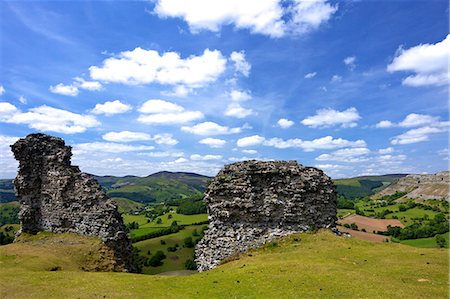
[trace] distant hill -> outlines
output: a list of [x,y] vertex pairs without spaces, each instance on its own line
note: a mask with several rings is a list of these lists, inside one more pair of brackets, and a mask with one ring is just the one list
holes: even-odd
[[133,201],[145,203],[150,202],[160,202],[172,199],[180,199],[203,193],[210,178],[199,174],[183,172],[169,172],[166,171],[153,174],[146,177],[128,176],[123,177],[105,176],[94,176],[105,190],[110,198],[125,198]]
[[404,177],[379,192],[376,196],[391,195],[397,192],[407,193],[405,197],[425,200],[430,199],[444,199],[449,200],[450,198],[449,191],[450,193],[450,171],[444,171],[434,174],[412,174]]
[[[110,198],[119,198],[117,202],[124,202],[125,199],[143,203],[152,202],[160,202],[172,199],[180,199],[203,193],[206,187],[207,182],[212,178],[194,173],[182,172],[171,172],[163,171],[145,177],[129,176],[120,177],[112,176],[94,176],[95,178],[104,189]],[[15,201],[14,187],[12,183],[12,179],[2,179],[0,182],[0,202],[8,202]]]
[[387,175],[371,176],[364,176],[351,178],[339,179],[334,180],[334,181],[338,195],[341,195],[348,199],[358,198],[372,195],[382,190],[403,177],[407,176],[407,174],[385,174]]

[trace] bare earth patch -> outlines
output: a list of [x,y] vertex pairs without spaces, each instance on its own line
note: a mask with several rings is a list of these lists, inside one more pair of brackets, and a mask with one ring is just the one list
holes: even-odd
[[357,215],[351,215],[337,222],[339,225],[350,224],[355,223],[360,230],[364,228],[367,232],[382,231],[387,231],[387,227],[388,225],[392,226],[405,227],[399,220],[393,219],[376,219],[368,217]]
[[364,232],[352,230],[341,226],[338,226],[339,231],[343,232],[348,233],[354,238],[362,240],[380,243],[384,242],[389,237],[375,234],[371,233]]

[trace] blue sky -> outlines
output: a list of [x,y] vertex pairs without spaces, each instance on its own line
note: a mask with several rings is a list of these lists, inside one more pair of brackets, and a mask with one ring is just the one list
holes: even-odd
[[159,0],[155,1],[24,1],[0,2],[1,35],[0,48],[0,178],[13,178],[17,165],[9,150],[10,144],[32,132],[43,132],[64,138],[73,148],[73,162],[86,172],[102,175],[146,175],[162,170],[195,172],[213,176],[225,164],[246,159],[296,160],[301,164],[318,167],[334,178],[371,174],[435,172],[448,169],[448,63],[450,44],[447,1],[286,1],[264,0],[254,1]]

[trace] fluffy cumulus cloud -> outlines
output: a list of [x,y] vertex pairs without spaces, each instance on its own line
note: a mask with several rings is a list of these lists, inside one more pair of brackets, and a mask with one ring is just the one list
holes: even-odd
[[74,85],[78,88],[79,88],[91,91],[97,91],[102,89],[103,87],[101,83],[96,81],[87,81],[84,79],[80,77],[77,77],[73,79],[75,80],[73,84]]
[[310,116],[302,120],[301,123],[306,126],[314,128],[325,128],[334,126],[339,125],[344,128],[353,127],[357,125],[356,121],[357,121],[361,118],[356,108],[353,107],[343,111],[339,111],[329,108],[316,111],[316,115]]
[[355,66],[356,58],[355,56],[350,56],[348,57],[347,57],[343,60],[344,64],[350,67],[350,69],[354,69],[356,65]]
[[261,145],[282,149],[291,148],[300,148],[306,151],[312,151],[320,149],[332,149],[348,147],[365,147],[366,145],[365,141],[361,140],[351,141],[340,138],[336,138],[336,139],[331,136],[327,136],[309,141],[300,139],[299,138],[284,140],[280,138],[274,138],[266,139],[265,137],[257,135],[240,138],[237,142],[237,147],[249,147]]
[[328,21],[337,10],[337,5],[332,5],[326,0],[293,0],[289,1],[273,0],[250,0],[244,1],[236,0],[222,1],[200,0],[157,0],[154,11],[160,18],[175,17],[181,18],[187,22],[192,32],[198,32],[202,30],[207,30],[217,32],[224,25],[232,25],[240,29],[247,29],[251,31],[249,32],[267,35],[271,37],[281,37],[290,34],[296,35],[306,33],[316,29],[322,24]]
[[314,78],[317,74],[317,72],[309,72],[311,73],[307,73],[304,77],[305,79],[309,79]]
[[108,101],[102,104],[96,104],[96,105],[91,111],[91,113],[96,114],[103,114],[107,116],[124,113],[129,111],[133,108],[130,105],[123,103],[119,100],[116,100],[112,101]]
[[151,140],[151,135],[150,135],[146,133],[138,132],[122,131],[120,132],[109,132],[103,135],[102,138],[107,141],[116,142],[125,142],[144,141]]
[[394,149],[393,147],[386,147],[388,148],[379,149],[378,152],[380,154],[390,154],[396,151]]
[[4,89],[3,85],[0,85],[0,96],[4,94],[5,92],[5,87]]
[[11,150],[10,145],[14,144],[19,138],[19,137],[3,135],[0,134],[0,167],[1,171],[0,172],[0,178],[11,178],[15,176],[17,172],[18,162],[14,158]]
[[396,125],[392,122],[388,120],[384,120],[379,122],[374,126],[377,128],[389,128],[394,126]]
[[245,58],[245,52],[243,51],[238,52],[234,51],[233,51],[230,56],[230,60],[234,63],[234,67],[235,71],[236,72],[240,73],[245,76],[248,77],[250,73],[251,67],[250,63],[247,62]]
[[340,149],[329,154],[322,154],[315,158],[318,161],[330,161],[351,162],[360,162],[367,161],[366,154],[367,156],[370,152],[369,148],[362,147],[357,147],[355,148],[348,148]]
[[76,86],[72,85],[65,85],[61,83],[60,83],[55,86],[50,86],[49,89],[52,93],[64,95],[69,96],[76,96],[79,94],[79,90]]
[[224,115],[237,118],[244,118],[251,115],[255,114],[255,112],[251,109],[246,108],[242,107],[239,103],[230,103],[227,107],[224,113]]
[[172,134],[164,133],[160,134],[157,134],[153,136],[152,140],[154,140],[157,144],[170,145],[170,146],[178,144],[178,140],[174,139]]
[[251,99],[252,97],[250,93],[246,91],[236,90],[232,90],[230,93],[230,97],[232,101],[238,102],[247,101]]
[[101,81],[133,85],[155,83],[173,85],[183,85],[191,87],[200,87],[216,80],[225,70],[227,61],[220,51],[207,49],[199,56],[190,56],[183,59],[177,52],[165,52],[160,55],[157,51],[151,50],[146,50],[139,47],[131,51],[126,51],[122,52],[116,56],[108,58],[104,60],[102,66],[91,66],[89,69],[91,78]]
[[190,156],[190,159],[193,160],[197,161],[200,160],[204,161],[211,160],[218,160],[222,159],[222,156],[220,155],[204,155],[194,154]]
[[226,140],[215,138],[205,138],[199,141],[200,144],[204,144],[212,148],[220,148],[224,146],[227,143]]
[[190,127],[184,125],[181,129],[182,131],[202,136],[224,135],[240,133],[242,129],[238,127],[234,128],[228,128],[230,127],[220,125],[214,122],[208,122],[210,121],[206,122],[200,123]]
[[430,126],[426,126],[409,130],[406,132],[392,138],[391,143],[395,145],[400,144],[409,144],[427,141],[429,140],[430,135],[440,133],[448,132],[450,126],[450,122],[440,122]]
[[8,123],[20,124],[24,124],[33,129],[44,131],[59,132],[57,133],[70,134],[85,132],[88,128],[96,127],[100,125],[100,122],[96,120],[94,116],[90,115],[83,115],[64,110],[51,107],[45,105],[30,109],[26,112],[22,112],[13,105],[12,104],[3,102],[4,103],[0,103],[0,121]]
[[394,59],[387,67],[387,72],[395,72],[399,71],[415,73],[403,79],[402,84],[415,87],[432,85],[436,86],[447,85],[449,81],[449,74],[448,61],[450,53],[450,33],[445,39],[434,44],[421,44],[405,50],[402,46],[398,49]]
[[294,122],[290,120],[283,118],[282,118],[278,120],[277,125],[282,128],[285,129],[290,127],[295,124],[294,123]]
[[181,124],[186,123],[203,118],[205,116],[199,111],[187,111],[181,106],[174,103],[163,100],[157,99],[150,99],[143,104],[139,109],[142,114],[138,117],[138,121],[147,124]]
[[154,146],[134,145],[125,144],[109,142],[91,142],[89,143],[82,143],[74,145],[74,154],[80,154],[92,152],[109,153],[115,153],[134,152],[154,150]]

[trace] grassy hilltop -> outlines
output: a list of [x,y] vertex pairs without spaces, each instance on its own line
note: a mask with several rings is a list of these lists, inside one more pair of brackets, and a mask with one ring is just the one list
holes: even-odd
[[[316,234],[304,233],[291,236],[277,243],[271,243],[262,248],[243,255],[238,259],[220,266],[214,270],[184,277],[150,276],[149,275],[105,272],[84,272],[80,270],[80,261],[86,258],[86,252],[79,247],[67,255],[67,245],[73,237],[79,240],[79,236],[64,235],[66,239],[51,250],[41,245],[52,241],[48,234],[44,234],[46,241],[37,236],[32,239],[33,244],[16,243],[0,247],[0,297],[5,298],[151,298],[299,298],[448,298],[448,249],[438,249],[416,248],[398,244],[384,243],[376,244],[345,237],[338,237],[327,231],[322,231]],[[92,248],[92,243],[87,241],[86,246]]]

